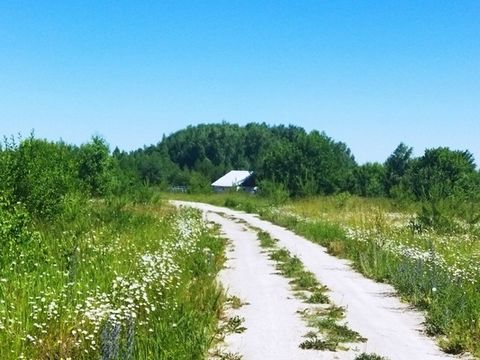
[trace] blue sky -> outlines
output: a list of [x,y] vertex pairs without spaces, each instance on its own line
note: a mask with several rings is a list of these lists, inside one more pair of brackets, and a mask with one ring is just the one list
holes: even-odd
[[427,147],[448,146],[457,149],[470,149],[480,164],[480,4],[479,0],[445,1],[236,1],[37,1],[0,1],[0,134],[27,133],[34,129],[38,137],[77,143],[86,142],[92,134],[101,134],[113,146],[129,150],[160,141],[162,136],[192,124],[225,121],[234,123],[263,122],[271,124],[292,124],[325,131],[329,135],[348,144],[359,162],[383,161],[401,141],[413,146],[418,156]]

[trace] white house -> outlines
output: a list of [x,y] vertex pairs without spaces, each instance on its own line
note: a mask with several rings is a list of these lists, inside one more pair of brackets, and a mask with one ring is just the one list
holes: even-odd
[[255,185],[254,172],[242,170],[232,170],[211,184],[215,192],[220,192],[227,191],[233,188],[238,190],[240,188],[246,191],[253,192],[255,189]]

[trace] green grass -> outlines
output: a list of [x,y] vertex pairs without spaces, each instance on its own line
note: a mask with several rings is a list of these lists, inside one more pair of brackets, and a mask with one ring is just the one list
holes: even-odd
[[268,233],[263,231],[259,229],[254,229],[257,230],[257,235],[260,242],[260,246],[263,248],[272,248],[275,246],[276,242]]
[[244,303],[239,297],[235,296],[229,296],[225,301],[225,305],[233,309],[238,309],[247,304],[248,303]]
[[115,358],[198,359],[206,355],[215,335],[223,301],[222,293],[216,282],[216,275],[223,265],[225,241],[204,224],[198,211],[176,210],[166,205],[133,206],[120,201],[108,202],[90,202],[84,209],[74,206],[56,223],[36,223],[29,242],[12,245],[12,252],[0,258],[0,352],[2,360],[25,358],[32,359],[111,359]]
[[373,354],[363,353],[359,355],[353,360],[388,360],[387,358],[380,356],[376,354]]
[[362,342],[367,341],[356,332],[339,322],[344,318],[344,309],[337,306],[331,305],[322,309],[316,309],[312,311],[307,311],[302,314],[310,327],[318,330],[318,333],[312,332],[309,341],[313,338],[321,336],[328,344],[337,344],[337,348],[342,344],[351,343]]

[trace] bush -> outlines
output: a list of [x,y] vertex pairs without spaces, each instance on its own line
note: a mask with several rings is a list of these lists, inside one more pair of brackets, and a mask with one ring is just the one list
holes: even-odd
[[188,187],[188,192],[191,193],[211,193],[212,191],[210,181],[199,173],[195,172],[193,172],[189,180]]
[[95,135],[90,143],[85,144],[80,147],[78,154],[78,176],[89,194],[96,197],[106,195],[111,191],[113,186],[112,182],[113,178],[112,176],[113,162],[109,154],[109,149],[104,139],[103,139]]
[[267,198],[272,205],[277,205],[284,204],[289,198],[289,194],[284,184],[283,183],[279,183],[272,181],[266,180],[262,180],[259,185],[259,195],[263,197]]
[[28,262],[28,257],[25,257],[29,250],[31,251],[38,248],[40,239],[39,234],[30,228],[32,222],[30,216],[21,204],[11,205],[5,197],[0,197],[0,247],[2,250],[0,253],[0,270],[3,270],[5,266],[10,266],[9,260],[18,258],[20,255],[23,259],[23,263]]
[[6,167],[5,180],[9,187],[12,202],[21,202],[31,214],[43,218],[50,218],[58,214],[62,211],[64,197],[67,193],[75,190],[79,185],[75,175],[75,166],[74,149],[62,143],[54,143],[36,139],[32,137],[23,141],[16,147],[10,148],[4,158],[7,162]]

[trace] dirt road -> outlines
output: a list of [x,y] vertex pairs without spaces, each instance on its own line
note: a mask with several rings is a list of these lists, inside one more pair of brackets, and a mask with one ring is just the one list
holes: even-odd
[[[229,292],[249,304],[233,312],[245,319],[246,330],[242,333],[227,336],[225,345],[230,352],[242,355],[242,359],[340,359],[351,360],[361,352],[374,353],[392,360],[401,359],[409,360],[416,359],[422,360],[455,358],[443,353],[432,339],[423,334],[423,316],[418,312],[411,309],[397,298],[392,287],[388,285],[377,283],[352,270],[347,261],[329,255],[324,248],[296,235],[290,231],[260,219],[254,215],[200,203],[175,202],[176,205],[192,206],[203,211],[208,219],[220,224],[223,232],[231,241],[232,248],[228,255],[227,268],[221,274],[220,279]],[[349,327],[368,340],[363,343],[355,344],[349,351],[333,352],[313,350],[302,350],[298,346],[309,329],[297,313],[305,306],[293,296],[287,280],[276,273],[275,268],[266,254],[262,253],[255,232],[234,219],[243,221],[249,225],[262,229],[278,240],[278,245],[288,250],[302,261],[305,267],[314,274],[320,282],[329,288],[328,295],[334,304],[346,308],[345,317]]]

